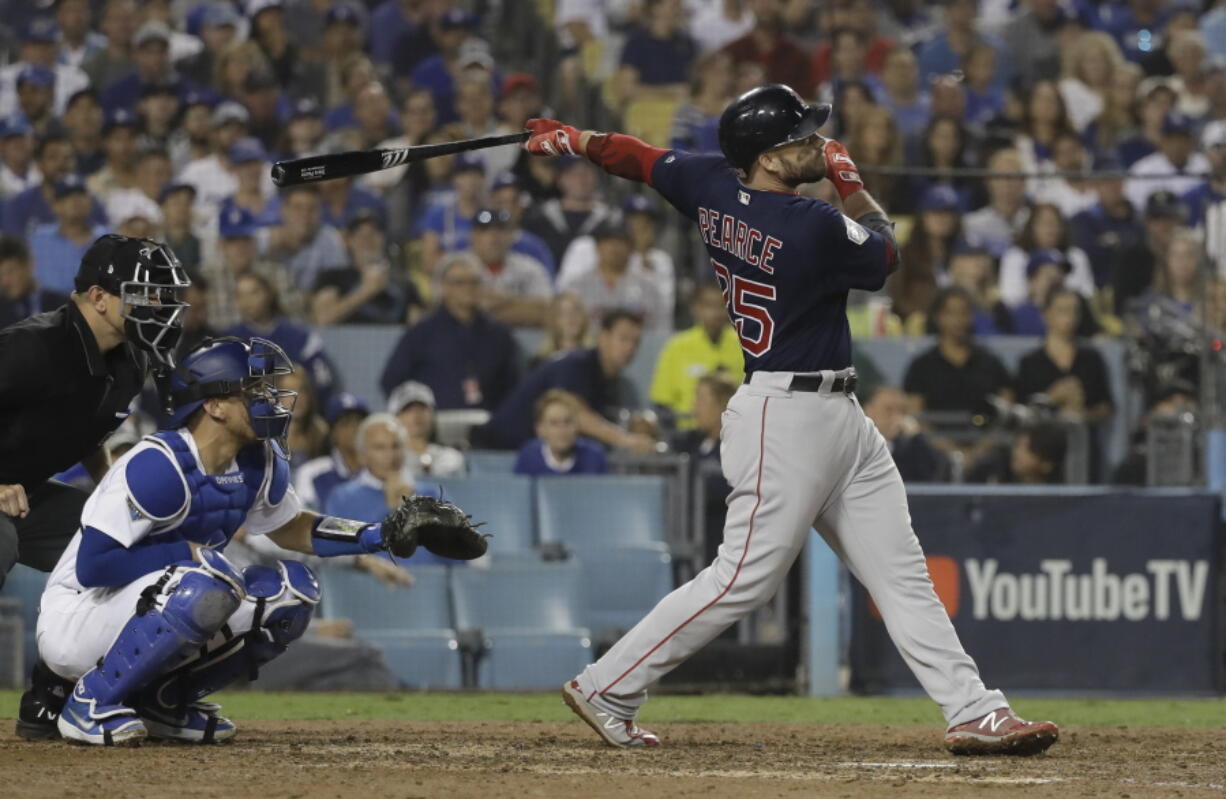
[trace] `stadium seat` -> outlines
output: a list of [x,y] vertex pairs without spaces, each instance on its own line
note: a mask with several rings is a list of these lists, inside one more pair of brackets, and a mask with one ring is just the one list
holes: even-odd
[[597,642],[612,641],[639,622],[673,587],[671,559],[667,546],[655,542],[620,546],[578,549],[573,556],[582,568],[586,622]]
[[508,475],[512,474],[517,453],[491,450],[472,450],[465,453],[465,458],[470,475]]
[[591,636],[582,622],[583,594],[581,584],[584,575],[577,563],[495,563],[488,569],[457,570],[452,574],[456,625],[459,630],[481,630],[487,649],[479,663],[477,681],[480,688],[502,690],[536,690],[554,688],[576,674],[591,661]]
[[347,618],[352,621],[358,637],[381,646],[390,667],[405,686],[413,688],[458,688],[462,686],[462,666],[457,636],[452,623],[448,567],[423,566],[410,569],[416,581],[410,589],[387,586],[369,574],[352,569],[327,567],[321,570],[322,602],[325,615],[334,618]]
[[513,557],[534,556],[533,549],[536,542],[532,478],[518,475],[483,474],[462,478],[438,479],[445,498],[452,500],[476,521],[485,523],[480,529],[491,534],[490,553],[496,558],[503,556]]
[[663,543],[666,539],[666,480],[657,476],[609,476],[557,477],[538,478],[536,486],[539,537],[542,542],[561,541],[571,548],[604,547],[635,543]]
[[23,669],[27,675],[37,659],[36,626],[41,597],[49,575],[18,563],[7,576],[4,586],[0,590],[0,597],[20,600],[21,605],[20,616],[22,620],[24,635],[24,644]]

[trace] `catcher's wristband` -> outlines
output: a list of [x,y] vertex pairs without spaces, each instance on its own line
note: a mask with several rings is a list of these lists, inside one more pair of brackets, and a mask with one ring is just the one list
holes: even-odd
[[314,553],[321,557],[368,554],[384,550],[384,546],[380,523],[373,524],[331,516],[318,516],[314,522],[312,528],[312,542]]

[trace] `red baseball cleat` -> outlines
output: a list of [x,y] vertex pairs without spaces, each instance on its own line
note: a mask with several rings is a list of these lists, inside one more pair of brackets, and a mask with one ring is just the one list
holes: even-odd
[[1031,722],[1018,717],[1010,708],[1006,707],[991,712],[981,717],[948,729],[944,741],[946,748],[952,753],[958,755],[1005,755],[1032,756],[1043,752],[1058,740],[1059,732],[1058,726],[1049,721]]
[[573,680],[562,686],[563,698],[567,705],[610,745],[621,748],[632,747],[656,747],[660,745],[659,738],[654,734],[639,727],[633,719],[622,719],[600,710],[586,700],[579,688],[577,681]]

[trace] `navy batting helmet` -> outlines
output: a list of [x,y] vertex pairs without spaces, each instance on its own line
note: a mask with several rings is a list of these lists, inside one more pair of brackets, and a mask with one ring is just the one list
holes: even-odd
[[784,84],[769,84],[748,91],[732,102],[721,115],[718,132],[720,148],[731,165],[747,173],[759,155],[773,148],[806,138],[816,132],[829,118],[832,108],[829,104],[806,104],[794,90]]
[[288,459],[287,438],[296,392],[279,389],[270,381],[272,377],[291,373],[293,368],[290,360],[278,345],[263,338],[242,339],[233,336],[207,340],[187,357],[170,377],[168,409],[170,413],[167,427],[174,428],[184,425],[190,416],[209,398],[242,395],[246,402],[252,427],[259,440],[272,440],[278,456]]

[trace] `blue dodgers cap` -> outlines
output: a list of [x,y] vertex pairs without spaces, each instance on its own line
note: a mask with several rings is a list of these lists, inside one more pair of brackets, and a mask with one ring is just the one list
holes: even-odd
[[117,128],[124,127],[134,129],[138,129],[139,125],[137,117],[130,111],[124,108],[115,108],[107,117],[103,130],[104,134],[109,132]]
[[323,112],[321,105],[314,97],[302,97],[295,101],[292,107],[289,117],[290,121],[310,117],[322,118]]
[[25,116],[19,113],[15,113],[1,120],[0,121],[0,138],[5,138],[15,136],[28,136],[32,134],[32,128]]
[[54,19],[47,17],[35,17],[28,22],[22,32],[22,41],[45,43],[55,43],[58,38],[58,26]]
[[239,165],[257,161],[264,162],[269,160],[267,151],[259,140],[253,137],[245,137],[236,141],[231,147],[228,153],[228,158],[232,165]]
[[340,23],[361,26],[363,19],[361,12],[354,6],[347,2],[335,2],[328,10],[325,15],[325,25],[331,25]]
[[364,416],[370,414],[370,409],[366,401],[359,396],[350,392],[341,392],[331,397],[325,407],[323,413],[324,419],[330,424],[334,424],[345,415],[352,413]]
[[183,94],[183,105],[184,109],[195,106],[204,106],[212,109],[217,103],[219,99],[217,95],[210,91],[197,88],[191,88]]
[[202,16],[202,25],[209,27],[238,26],[241,18],[232,5],[227,2],[214,2],[207,6]]
[[519,190],[520,186],[518,177],[512,172],[508,170],[500,173],[494,178],[490,191],[496,191],[504,188],[513,187]]
[[56,200],[61,199],[75,193],[80,193],[89,194],[88,189],[84,181],[77,175],[70,174],[60,181],[55,184],[54,191],[54,196]]
[[50,89],[54,87],[56,80],[54,72],[44,66],[33,64],[26,64],[18,73],[16,80],[16,85],[27,84],[31,84],[44,88]]
[[221,238],[247,238],[254,237],[259,227],[256,217],[251,211],[236,205],[231,205],[219,215],[219,234]]
[[656,207],[649,197],[644,195],[635,193],[628,196],[622,203],[621,208],[624,214],[631,214],[636,213],[654,216],[656,212]]
[[1055,248],[1044,248],[1033,251],[1028,260],[1025,273],[1028,278],[1034,275],[1043,265],[1052,264],[1059,266],[1067,275],[1071,270],[1070,264],[1064,254]]
[[194,199],[197,193],[195,186],[189,183],[181,182],[170,182],[159,192],[158,202],[163,203],[172,195],[179,192],[184,191],[190,192]]
[[1170,111],[1163,117],[1161,129],[1163,134],[1172,134],[1192,136],[1194,132],[1195,126],[1194,120],[1184,113],[1177,111]]
[[462,9],[458,8],[451,8],[440,17],[438,22],[440,26],[445,29],[457,29],[462,28],[466,29],[474,27],[475,21],[473,17]]
[[956,191],[950,186],[943,184],[934,184],[926,189],[920,201],[920,211],[960,211],[960,202]]
[[480,157],[472,153],[466,152],[456,155],[453,167],[453,173],[458,173],[466,171],[476,171],[484,174],[485,170],[485,163]]

